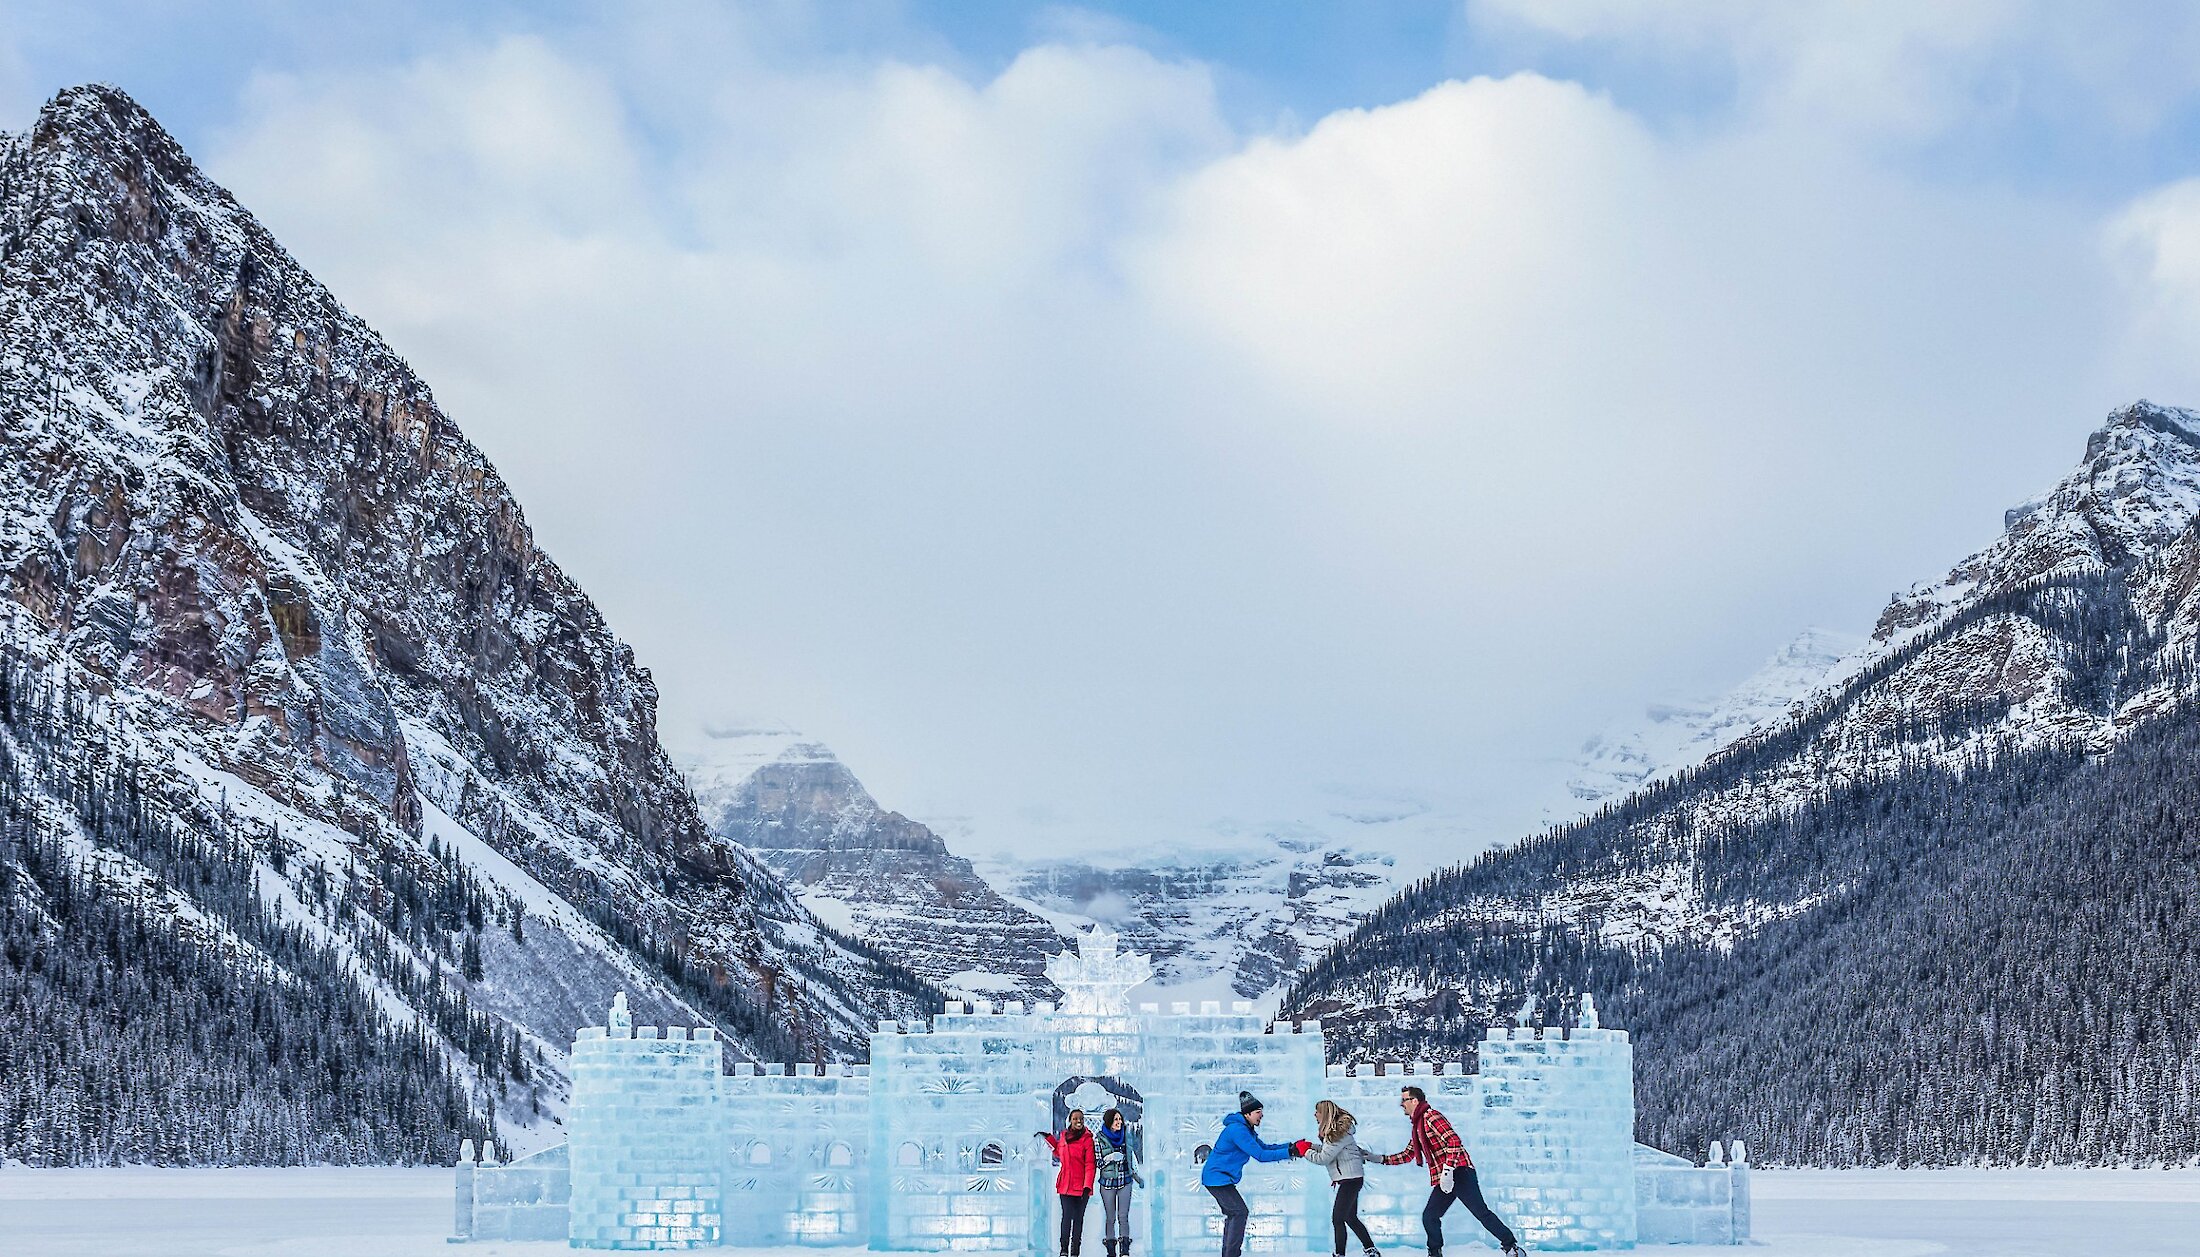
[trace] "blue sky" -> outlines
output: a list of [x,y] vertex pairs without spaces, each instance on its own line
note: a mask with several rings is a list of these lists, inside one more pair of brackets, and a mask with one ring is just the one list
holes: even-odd
[[[1684,129],[1718,125],[1735,113],[1743,87],[1737,52],[1714,37],[1661,41],[1611,33],[1573,38],[1461,0],[1366,0],[1359,2],[1040,4],[977,0],[855,0],[849,3],[705,6],[740,12],[786,56],[905,57],[950,65],[976,77],[995,75],[1032,44],[1063,38],[1120,41],[1213,68],[1224,109],[1254,130],[1300,127],[1333,111],[1393,104],[1445,79],[1528,71],[1586,83],[1659,126]],[[583,32],[665,4],[613,10],[587,3],[299,4],[256,0],[220,6],[10,0],[5,6],[15,63],[8,85],[16,111],[61,85],[93,79],[121,80],[186,136],[229,116],[235,86],[268,69],[310,73],[428,53],[455,40],[501,32]],[[1980,107],[1911,154],[1921,167],[1955,179],[1988,179],[2106,195],[2185,174],[2200,135],[2200,104],[2184,74],[2158,68],[2191,52],[2191,36],[2175,5],[2134,4],[2109,17],[2073,10],[2072,24],[2121,33],[2103,56],[2127,57],[2124,74],[2163,79],[2160,97],[2137,119],[2082,95],[2089,90],[2046,50],[2013,45],[1997,59],[1959,67],[1950,77]],[[1866,5],[1855,20],[1868,24],[1878,6]],[[2010,10],[2050,6],[1952,5]]]
[[970,848],[1256,840],[1384,797],[1455,819],[1448,852],[1515,835],[1547,813],[1582,740],[1655,699],[1721,690],[1808,625],[1866,631],[1891,591],[1934,577],[1994,535],[2004,509],[2056,480],[2106,411],[2140,396],[2200,405],[2200,21],[2180,6],[1719,0],[1051,6],[976,3],[119,5],[0,2],[0,126],[19,127],[62,85],[103,78],[132,91],[346,303],[391,339],[514,484],[545,547],[580,578],[659,677],[669,740],[699,742],[706,726],[784,722],[831,742],[888,804],[943,824]]

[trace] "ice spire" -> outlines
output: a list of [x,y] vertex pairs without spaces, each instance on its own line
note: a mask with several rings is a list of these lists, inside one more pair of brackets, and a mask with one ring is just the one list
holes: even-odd
[[1580,997],[1579,1029],[1598,1029],[1600,1025],[1594,998],[1592,993],[1584,991]]
[[1047,978],[1064,991],[1063,1012],[1083,1015],[1119,1015],[1129,1012],[1128,991],[1152,977],[1152,965],[1145,954],[1118,951],[1119,934],[1103,925],[1097,925],[1079,940],[1075,957],[1065,951],[1049,960],[1045,970]]
[[1517,1027],[1524,1029],[1532,1027],[1534,1015],[1537,1005],[1537,999],[1533,991],[1525,992],[1523,1002],[1516,1016],[1515,1023]]
[[632,1020],[627,1004],[626,993],[622,990],[616,993],[608,1014],[607,1026],[614,1037],[624,1037],[632,1030]]

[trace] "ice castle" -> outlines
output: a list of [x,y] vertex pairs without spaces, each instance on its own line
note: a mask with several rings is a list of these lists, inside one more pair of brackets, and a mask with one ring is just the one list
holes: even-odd
[[[1706,1167],[1633,1144],[1632,1048],[1625,1031],[1600,1027],[1589,996],[1575,1027],[1492,1027],[1480,1047],[1480,1073],[1449,1063],[1328,1064],[1319,1022],[1268,1022],[1245,1004],[1129,1004],[1129,992],[1152,975],[1146,957],[1121,951],[1114,933],[1098,928],[1046,969],[1065,997],[1061,1007],[953,1003],[929,1021],[878,1023],[869,1065],[736,1065],[728,1075],[714,1030],[632,1026],[620,995],[603,1027],[582,1028],[575,1045],[568,1144],[508,1166],[477,1165],[462,1153],[454,1238],[568,1238],[576,1248],[859,1246],[891,1251],[1047,1252],[1053,1241],[1051,1157],[1034,1131],[1061,1128],[1070,1109],[1122,1108],[1141,1149],[1146,1187],[1133,1198],[1139,1254],[1186,1257],[1218,1248],[1220,1218],[1199,1182],[1199,1164],[1241,1089],[1263,1097],[1270,1141],[1311,1137],[1315,1101],[1330,1097],[1359,1116],[1361,1144],[1378,1152],[1406,1146],[1399,1087],[1417,1083],[1460,1130],[1492,1205],[1533,1249],[1609,1249],[1659,1242],[1742,1243],[1749,1235],[1747,1161],[1738,1142],[1731,1163],[1717,1147]],[[1242,1186],[1252,1212],[1250,1252],[1328,1252],[1330,1192],[1322,1167],[1299,1161],[1249,1167]],[[1424,1170],[1371,1165],[1361,1213],[1381,1246],[1402,1250],[1424,1246],[1419,1211],[1429,1191]],[[1453,1247],[1483,1240],[1472,1218],[1458,1208],[1446,1220]]]

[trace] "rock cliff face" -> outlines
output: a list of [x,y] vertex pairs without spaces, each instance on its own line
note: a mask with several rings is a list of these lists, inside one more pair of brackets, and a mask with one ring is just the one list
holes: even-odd
[[391,869],[430,879],[448,851],[526,918],[527,943],[493,949],[469,996],[556,1054],[580,1013],[625,984],[666,1016],[713,1012],[742,1043],[771,1055],[848,1053],[873,1017],[912,1012],[930,993],[889,964],[825,932],[770,873],[710,830],[655,735],[656,686],[581,589],[541,550],[503,481],[393,350],[335,300],[121,91],[91,86],[57,96],[26,133],[0,138],[0,578],[11,639],[101,698],[115,735],[143,753],[165,806],[179,819],[203,798],[258,820],[301,860],[387,884]]
[[1063,949],[1063,940],[1049,921],[1006,900],[926,826],[880,807],[851,771],[822,746],[767,732],[716,739],[714,751],[685,763],[710,827],[721,837],[737,842],[785,879],[811,911],[883,951],[942,988],[981,999],[1057,1000],[1061,993],[1043,976],[1046,959]]

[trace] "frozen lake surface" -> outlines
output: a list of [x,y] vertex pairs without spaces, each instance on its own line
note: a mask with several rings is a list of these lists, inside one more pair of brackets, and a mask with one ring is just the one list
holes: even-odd
[[[275,1170],[30,1170],[0,1168],[0,1253],[10,1257],[453,1257],[511,1257],[568,1252],[563,1244],[511,1243],[450,1247],[451,1173],[447,1170],[333,1169]],[[1754,1177],[1758,1244],[1749,1249],[1668,1247],[1639,1250],[1681,1257],[1744,1252],[1779,1257],[2200,1257],[2200,1170],[1921,1170],[1913,1171],[1758,1171]],[[842,1250],[750,1250],[784,1257]],[[1458,1255],[1487,1251],[1455,1244]]]

